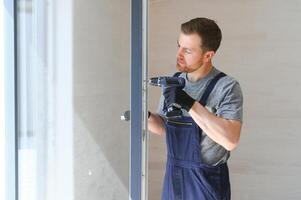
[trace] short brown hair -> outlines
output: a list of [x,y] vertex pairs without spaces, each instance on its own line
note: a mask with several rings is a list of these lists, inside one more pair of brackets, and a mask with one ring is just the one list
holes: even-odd
[[206,18],[196,18],[182,24],[181,27],[181,31],[185,34],[193,34],[195,33],[199,35],[202,40],[202,44],[201,49],[205,51],[212,51],[216,52],[220,45],[221,40],[222,38],[222,34],[220,29],[214,20],[213,20]]

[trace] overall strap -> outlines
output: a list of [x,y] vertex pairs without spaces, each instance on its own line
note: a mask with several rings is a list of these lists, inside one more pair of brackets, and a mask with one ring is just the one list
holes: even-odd
[[201,98],[199,102],[201,104],[204,106],[206,105],[207,101],[208,98],[210,94],[214,88],[218,80],[223,77],[227,75],[226,74],[222,72],[221,72],[213,78],[210,82]]

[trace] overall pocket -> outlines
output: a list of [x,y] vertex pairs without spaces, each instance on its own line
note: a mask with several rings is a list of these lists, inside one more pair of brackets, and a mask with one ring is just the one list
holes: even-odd
[[197,149],[196,145],[195,136],[195,132],[193,124],[190,122],[188,122],[168,121],[166,125],[166,141],[167,145],[168,155],[175,159],[184,160],[194,161],[198,155],[195,154],[199,153],[195,150]]

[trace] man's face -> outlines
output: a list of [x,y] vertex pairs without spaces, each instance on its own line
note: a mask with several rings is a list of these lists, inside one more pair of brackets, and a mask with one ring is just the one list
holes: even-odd
[[178,42],[177,63],[177,69],[182,72],[186,72],[188,73],[193,72],[200,68],[204,63],[204,53],[201,48],[201,46],[202,42],[200,37],[196,34],[191,34],[187,35],[181,32],[179,36]]

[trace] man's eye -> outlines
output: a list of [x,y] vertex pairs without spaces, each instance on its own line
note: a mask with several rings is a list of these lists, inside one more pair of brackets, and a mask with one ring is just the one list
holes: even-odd
[[191,52],[187,50],[184,52],[187,54],[191,54]]

